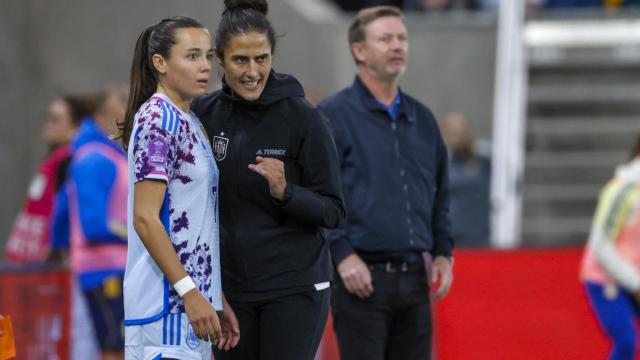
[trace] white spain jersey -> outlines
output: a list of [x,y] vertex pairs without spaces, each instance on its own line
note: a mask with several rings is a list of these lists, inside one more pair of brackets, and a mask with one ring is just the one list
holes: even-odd
[[133,213],[134,183],[144,180],[159,180],[167,184],[164,202],[159,216],[182,264],[203,296],[218,310],[222,310],[222,300],[219,251],[218,201],[218,170],[204,129],[195,115],[182,111],[165,95],[156,93],[142,105],[136,114],[128,149],[129,187],[128,212],[128,250],[124,284],[125,325],[142,325],[161,319],[165,314],[185,312],[182,301],[150,255],[133,227]]

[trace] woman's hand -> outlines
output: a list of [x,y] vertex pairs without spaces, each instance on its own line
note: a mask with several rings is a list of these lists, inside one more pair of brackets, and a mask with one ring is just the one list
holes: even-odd
[[222,322],[221,326],[222,330],[222,336],[217,346],[219,350],[223,350],[227,351],[235,347],[238,343],[240,339],[240,332],[239,323],[234,312],[232,308],[223,295],[223,303]]
[[215,344],[221,339],[221,326],[217,314],[212,306],[200,293],[197,289],[193,289],[184,294],[182,299],[185,307],[185,311],[193,329],[197,337],[205,341],[210,341]]
[[254,171],[261,175],[268,181],[270,192],[272,197],[278,200],[283,200],[285,190],[287,184],[284,169],[284,163],[280,160],[273,158],[265,158],[258,156],[256,159],[256,164],[251,164],[248,166],[250,170]]

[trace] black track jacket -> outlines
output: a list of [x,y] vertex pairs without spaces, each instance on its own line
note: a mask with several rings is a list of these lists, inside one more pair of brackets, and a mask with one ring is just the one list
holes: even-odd
[[[322,231],[322,227],[333,228],[339,227],[345,218],[345,209],[341,192],[340,175],[337,154],[328,123],[312,105],[305,100],[302,86],[293,76],[272,72],[258,101],[249,102],[236,95],[224,82],[221,90],[203,96],[193,102],[192,109],[203,123],[211,139],[212,147],[220,173],[219,191],[220,197],[221,260],[225,295],[230,299],[243,300],[260,300],[279,294],[312,289],[314,284],[331,280],[333,271],[327,242]],[[256,162],[256,156],[277,158],[284,162],[287,185],[284,200],[278,201],[271,197],[267,180],[247,167]]]

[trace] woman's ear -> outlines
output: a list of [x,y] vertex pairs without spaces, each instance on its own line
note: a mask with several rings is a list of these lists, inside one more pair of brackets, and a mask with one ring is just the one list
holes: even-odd
[[153,66],[159,74],[164,75],[165,75],[167,71],[167,67],[165,59],[159,54],[158,55],[157,53],[152,55],[152,64]]

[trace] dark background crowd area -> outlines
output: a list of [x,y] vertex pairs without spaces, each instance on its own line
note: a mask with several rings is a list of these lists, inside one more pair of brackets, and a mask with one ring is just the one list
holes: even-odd
[[[494,11],[498,6],[501,0],[333,0],[342,9],[346,11],[357,11],[366,7],[381,5],[387,5],[396,6],[406,11],[429,12],[436,12],[456,10],[477,11]],[[640,6],[640,0],[526,0],[528,8],[544,10],[567,9],[609,8],[614,9],[628,7],[635,7]]]

